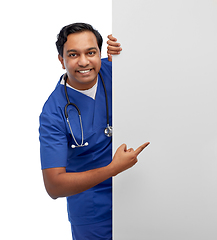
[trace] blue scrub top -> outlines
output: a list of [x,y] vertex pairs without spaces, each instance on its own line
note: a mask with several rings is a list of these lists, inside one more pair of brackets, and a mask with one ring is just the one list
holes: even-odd
[[[67,172],[80,172],[106,166],[112,161],[112,138],[105,136],[104,131],[107,124],[106,105],[105,93],[102,82],[99,75],[97,90],[95,100],[67,86],[67,90],[70,102],[75,103],[79,108],[81,113],[84,135],[84,144],[86,141],[90,144],[84,147],[71,149],[71,145],[75,144],[66,120],[64,112],[64,108],[67,103],[63,84],[62,86],[59,81],[55,89],[46,102],[40,116],[40,125],[39,132],[41,160],[42,169],[60,167],[65,167]],[[99,222],[111,218],[112,214],[112,180],[111,178],[90,189],[74,196],[67,197],[67,206],[69,219],[72,225],[81,225]],[[112,122],[112,64],[106,59],[101,59],[102,62],[100,71],[103,77],[108,95],[109,115],[109,121]],[[81,144],[81,130],[77,110],[70,106],[68,109],[69,118],[72,129],[77,142]]]

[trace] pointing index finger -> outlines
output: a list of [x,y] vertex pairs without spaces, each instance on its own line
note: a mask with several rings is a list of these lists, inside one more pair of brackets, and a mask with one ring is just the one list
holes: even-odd
[[137,156],[141,153],[144,149],[145,148],[151,143],[149,142],[147,142],[143,144],[136,149],[135,152]]

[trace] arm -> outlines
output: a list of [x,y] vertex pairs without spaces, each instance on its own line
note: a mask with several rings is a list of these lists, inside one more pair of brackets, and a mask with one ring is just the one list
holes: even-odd
[[149,145],[149,141],[139,147],[134,151],[132,148],[127,150],[126,144],[121,145],[117,150],[113,158],[112,162],[108,165],[104,167],[91,170],[83,172],[75,173],[67,173],[65,168],[52,168],[43,170],[43,176],[46,189],[49,195],[54,199],[60,197],[64,197],[74,195],[84,191],[95,186],[111,177],[115,176],[120,173],[128,169],[137,163],[137,157],[144,148]]
[[109,39],[107,42],[108,46],[107,48],[108,60],[111,61],[112,61],[112,55],[119,55],[122,50],[121,45],[122,44],[118,43],[116,38],[111,35],[108,35],[108,39]]

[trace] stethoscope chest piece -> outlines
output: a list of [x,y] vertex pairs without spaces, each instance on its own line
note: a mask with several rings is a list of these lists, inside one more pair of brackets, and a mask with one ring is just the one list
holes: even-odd
[[111,137],[112,135],[112,126],[107,125],[107,126],[104,131],[104,132],[107,137]]

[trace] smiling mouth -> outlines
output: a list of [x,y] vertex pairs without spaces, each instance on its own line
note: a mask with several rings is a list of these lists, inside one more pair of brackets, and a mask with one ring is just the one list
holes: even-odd
[[84,74],[89,72],[93,69],[89,69],[87,70],[79,70],[78,72],[82,74]]

